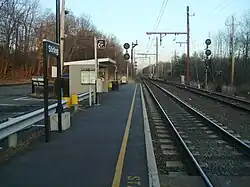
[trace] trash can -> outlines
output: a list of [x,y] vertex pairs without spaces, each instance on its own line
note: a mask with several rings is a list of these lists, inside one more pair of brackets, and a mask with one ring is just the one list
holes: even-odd
[[[62,78],[61,81],[61,87],[63,94],[62,92],[62,97],[70,97],[69,94],[69,79],[67,78]],[[56,79],[54,83],[54,92],[57,97],[58,94],[58,80]]]
[[65,77],[64,76],[61,80],[61,86],[63,90],[63,97],[70,97],[69,92],[69,78]]
[[117,81],[112,81],[112,90],[114,91],[118,91],[119,89],[119,82]]

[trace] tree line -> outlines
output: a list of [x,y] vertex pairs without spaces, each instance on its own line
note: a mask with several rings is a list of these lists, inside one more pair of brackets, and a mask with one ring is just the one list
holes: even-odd
[[[0,0],[0,76],[0,80],[11,79],[17,80],[24,79],[29,79],[34,75],[41,75],[42,73],[43,62],[42,51],[42,40],[45,39],[55,41],[55,14],[51,9],[42,10],[38,0]],[[65,17],[65,42],[64,57],[65,61],[69,61],[90,59],[94,59],[94,36],[106,39],[108,48],[98,51],[98,58],[110,58],[117,61],[118,73],[123,73],[125,69],[125,62],[123,58],[123,49],[115,35],[108,33],[104,33],[98,30],[88,15],[75,16],[73,12],[69,10],[69,12]],[[55,64],[55,61],[51,60],[50,59],[51,65]]]

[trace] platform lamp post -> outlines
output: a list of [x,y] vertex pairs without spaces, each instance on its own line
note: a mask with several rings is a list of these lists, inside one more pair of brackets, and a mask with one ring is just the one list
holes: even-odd
[[[63,110],[62,103],[62,94],[61,77],[61,71],[62,67],[61,60],[61,52],[59,49],[59,54],[60,54],[58,58],[57,59],[57,94],[57,107],[56,111],[58,115],[58,131],[61,132],[62,132],[62,114]],[[57,42],[60,46],[60,28],[61,24],[60,21],[61,21],[60,16],[60,0],[56,0],[56,44]]]
[[61,11],[60,20],[60,43],[61,59],[61,74],[63,74],[64,60],[64,50],[65,36],[66,38],[65,31],[65,16],[69,14],[69,11],[65,9],[65,0],[61,0],[61,9],[60,13]]
[[56,0],[56,43],[60,44],[59,58],[57,58],[57,88],[56,93],[57,91],[57,111],[56,111],[58,115],[58,131],[61,132],[62,132],[62,115],[63,111],[62,100],[62,91],[63,93],[62,86],[62,77],[64,62],[63,53],[64,55],[64,41],[65,35],[64,30],[64,26],[65,14],[66,16],[69,12],[66,10],[65,9],[65,0],[61,0],[61,2],[60,4],[60,0]]

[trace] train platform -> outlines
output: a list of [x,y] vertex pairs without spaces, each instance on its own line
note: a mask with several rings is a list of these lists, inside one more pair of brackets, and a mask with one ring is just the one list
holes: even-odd
[[141,91],[140,84],[131,83],[126,85],[121,86],[119,91],[106,93],[102,96],[101,105],[82,110],[74,114],[71,128],[65,132],[60,134],[52,134],[52,140],[48,143],[40,143],[33,148],[26,151],[0,166],[0,187],[7,187],[69,187],[147,187],[152,182],[149,178],[148,159],[145,138],[146,134],[144,128],[145,116],[142,115],[146,112],[141,99]]

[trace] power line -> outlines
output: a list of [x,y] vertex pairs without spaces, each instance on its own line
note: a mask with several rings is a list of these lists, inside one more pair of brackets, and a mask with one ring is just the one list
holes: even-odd
[[226,8],[229,4],[229,2],[230,4],[232,0],[223,0],[221,3],[212,10],[212,14],[213,12],[215,16],[218,12],[219,12]]
[[164,7],[165,2],[166,4],[166,0],[163,0],[159,13],[157,19],[153,28],[153,30],[157,29],[158,25],[156,24],[158,24],[160,19],[162,18],[160,18],[162,11],[163,13]]
[[[156,22],[153,28],[153,30],[157,31],[155,30],[157,30],[162,18],[165,11],[165,9],[167,5],[169,0],[163,0],[160,10],[160,11],[157,18]],[[146,48],[148,49],[151,48],[152,44],[152,40],[150,38],[149,40]]]
[[[159,15],[159,20],[155,29],[157,31],[158,28],[160,23],[165,11],[165,9],[168,3],[168,0],[167,0],[163,2],[162,6],[163,8]],[[153,41],[152,39],[151,42],[148,48],[148,50],[151,48]]]
[[165,2],[165,3],[162,11],[157,25],[156,27],[156,31],[157,30],[163,16],[165,11],[165,9],[168,3],[168,0]]
[[[156,26],[160,16],[160,12],[161,13],[164,6],[164,4],[166,0],[163,0],[162,4],[161,5],[159,13],[153,28],[154,31],[156,27]],[[149,39],[147,45],[146,49],[147,47],[148,49],[151,39]]]
[[223,3],[225,6],[225,3],[229,0],[224,0],[222,1],[216,6],[212,12],[213,12],[220,9],[222,6],[223,8]]

